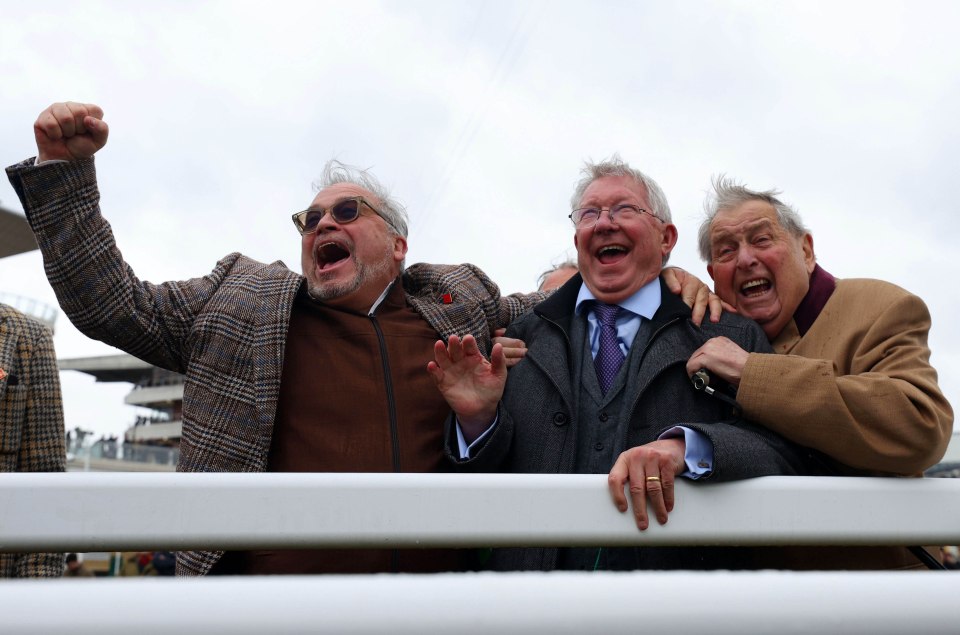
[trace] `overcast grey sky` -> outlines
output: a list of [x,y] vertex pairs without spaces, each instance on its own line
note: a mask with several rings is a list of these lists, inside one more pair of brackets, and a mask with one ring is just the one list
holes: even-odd
[[[0,148],[5,166],[35,154],[31,123],[53,101],[86,101],[102,105],[112,133],[97,161],[103,208],[127,260],[141,278],[157,282],[203,275],[232,250],[299,268],[299,239],[289,218],[313,199],[311,184],[329,157],[371,168],[409,208],[411,226],[409,262],[473,262],[486,270],[505,292],[532,289],[541,270],[573,252],[568,200],[583,160],[618,153],[662,184],[681,236],[671,261],[706,279],[705,267],[696,256],[695,234],[710,176],[725,172],[756,188],[779,187],[813,230],[819,263],[837,277],[876,277],[891,281],[925,298],[933,315],[932,357],[950,402],[960,403],[960,344],[946,326],[958,309],[954,182],[958,143],[960,2],[545,2],[155,2],[0,2]],[[120,435],[136,414],[121,402],[128,386],[97,385],[76,372],[63,374],[67,424]],[[0,260],[0,289],[55,303],[37,252]],[[61,358],[116,352],[81,335],[61,315],[55,340]],[[14,190],[2,180],[0,203],[19,210]]]

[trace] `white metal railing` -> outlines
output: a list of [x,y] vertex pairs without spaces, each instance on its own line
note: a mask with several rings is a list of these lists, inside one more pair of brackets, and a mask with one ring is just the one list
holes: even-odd
[[333,633],[410,634],[441,633],[445,635],[549,633],[553,635],[599,633],[786,635],[799,633],[899,635],[957,633],[959,617],[956,605],[960,590],[960,575],[927,573],[695,573],[641,572],[633,573],[471,574],[286,577],[197,579],[160,578],[0,582],[0,631],[20,635],[57,633],[111,635],[161,635],[199,633],[205,635]]
[[648,532],[637,532],[630,514],[620,514],[609,501],[605,475],[431,474],[291,474],[74,473],[68,474],[5,474],[0,481],[0,551],[255,548],[558,545],[779,545],[802,544],[867,545],[960,544],[960,479],[768,477],[721,484],[677,482],[677,505],[665,527],[653,523]]
[[[602,475],[301,474],[8,474],[0,477],[0,551],[387,546],[794,544],[960,544],[960,479],[923,479],[771,477],[721,484],[678,482],[676,507],[667,525],[637,532],[630,515],[617,513],[610,502]],[[458,574],[179,579],[32,580],[0,582],[0,631],[14,633],[254,633],[340,632],[345,633],[583,633],[587,632],[754,633],[957,633],[960,574],[919,572],[799,573],[767,572],[691,572]]]

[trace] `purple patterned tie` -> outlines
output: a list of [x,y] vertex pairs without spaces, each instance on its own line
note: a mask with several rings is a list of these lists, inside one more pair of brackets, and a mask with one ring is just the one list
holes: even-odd
[[619,306],[596,302],[594,309],[600,327],[599,348],[594,363],[600,386],[605,395],[614,380],[624,360],[624,356],[618,343],[616,323],[616,317],[620,310]]

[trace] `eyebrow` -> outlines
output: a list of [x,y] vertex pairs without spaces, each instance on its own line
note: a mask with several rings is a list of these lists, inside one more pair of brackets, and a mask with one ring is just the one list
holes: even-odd
[[367,199],[359,195],[354,195],[352,196],[344,196],[337,199],[330,204],[325,206],[316,206],[312,204],[304,211],[326,211],[342,202],[347,200],[362,199],[369,207],[371,204],[367,202]]
[[590,203],[582,203],[574,209],[611,209],[623,205],[629,205],[637,207],[641,209],[648,209],[643,202],[633,202],[627,199],[608,205],[602,205],[596,202]]
[[[762,229],[773,228],[773,222],[769,219],[762,219],[747,225],[745,228],[745,233],[750,233]],[[719,229],[711,232],[711,240],[721,240],[730,238],[734,235],[731,231],[724,229]]]

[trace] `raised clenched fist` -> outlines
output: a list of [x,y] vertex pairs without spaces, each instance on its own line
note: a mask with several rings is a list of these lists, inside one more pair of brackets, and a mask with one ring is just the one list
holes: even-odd
[[62,102],[53,104],[41,113],[34,125],[39,160],[72,160],[90,157],[106,144],[109,130],[107,125],[103,120],[103,110],[94,104],[85,104],[74,102]]

